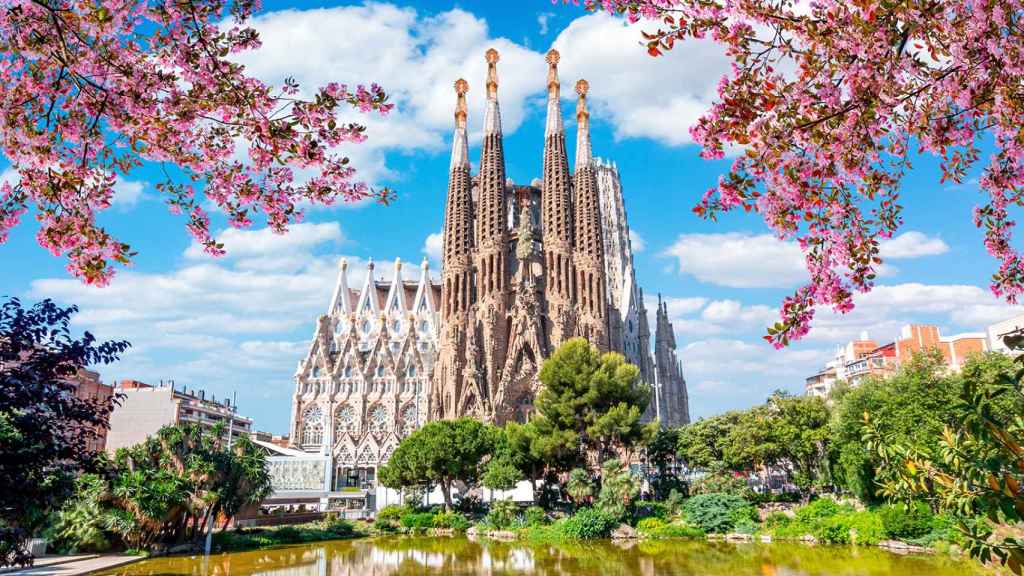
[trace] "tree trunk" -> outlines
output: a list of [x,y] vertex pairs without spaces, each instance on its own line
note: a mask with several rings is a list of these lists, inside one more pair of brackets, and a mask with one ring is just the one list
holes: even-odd
[[445,511],[452,511],[451,488],[451,480],[441,480],[441,487],[445,503]]

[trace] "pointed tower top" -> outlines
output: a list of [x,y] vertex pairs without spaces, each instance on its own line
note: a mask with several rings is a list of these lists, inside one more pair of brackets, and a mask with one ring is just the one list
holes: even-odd
[[557,66],[560,60],[560,53],[556,50],[552,49],[547,54],[545,59],[549,66],[547,79],[547,83],[549,98],[558,98],[560,85],[557,70]]
[[491,48],[486,51],[485,57],[488,64],[487,89],[488,98],[496,98],[498,81],[497,76],[496,64],[500,59],[498,51],[493,48]]
[[467,108],[465,96],[469,89],[468,82],[464,79],[461,78],[456,81],[454,85],[457,96],[457,103],[455,112],[456,126],[457,128],[466,129]]
[[421,269],[425,271],[429,269],[429,261],[427,256],[424,256],[421,262]]
[[339,260],[339,269],[343,270],[347,270],[348,266],[348,263],[347,258],[343,257],[342,256]]
[[394,265],[396,270],[396,271],[401,270],[402,264],[400,257],[396,257]]
[[593,165],[593,159],[589,128],[589,112],[587,107],[586,98],[589,88],[589,83],[583,79],[579,79],[575,86],[576,91],[579,96],[577,104],[577,130],[576,171]]

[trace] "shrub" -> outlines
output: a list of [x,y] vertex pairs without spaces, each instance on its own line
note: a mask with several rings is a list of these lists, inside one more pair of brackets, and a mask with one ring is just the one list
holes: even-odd
[[335,515],[332,518],[329,514],[322,522],[323,530],[331,535],[334,535],[340,537],[347,537],[353,535],[356,531],[352,523]]
[[852,512],[853,508],[847,505],[841,505],[829,498],[819,498],[802,507],[795,510],[795,519],[797,523],[810,526],[816,525],[821,521],[836,515],[842,512]]
[[671,515],[668,505],[665,503],[645,500],[636,502],[635,509],[635,516],[638,518],[646,518],[651,517],[663,519],[667,519]]
[[374,522],[374,528],[379,531],[386,532],[397,530],[400,525],[401,517],[414,511],[410,507],[393,504],[384,507],[377,512]]
[[299,543],[303,541],[303,535],[301,530],[293,526],[284,526],[273,531],[273,539],[278,541],[281,543]]
[[885,538],[886,534],[881,518],[877,513],[865,510],[858,512],[844,512],[823,520],[818,527],[814,535],[820,542],[836,544],[848,544],[853,543],[865,545],[876,544]]
[[699,528],[707,533],[725,533],[731,531],[738,522],[745,520],[753,521],[756,517],[756,511],[742,497],[732,494],[714,493],[712,494],[700,494],[689,499],[684,505],[684,512],[688,523]]
[[539,526],[544,524],[546,520],[546,513],[543,508],[536,506],[530,506],[525,510],[524,515],[525,523],[529,526]]
[[675,515],[680,513],[685,502],[685,497],[682,491],[672,490],[669,494],[665,502],[666,507],[669,515]]
[[910,539],[923,537],[932,531],[935,518],[928,506],[921,502],[915,502],[908,505],[900,504],[888,504],[879,508],[878,512],[889,538]]
[[421,532],[433,527],[433,522],[434,514],[430,512],[425,512],[415,513],[416,512],[403,515],[400,520],[400,525],[407,530],[414,532]]
[[439,512],[434,514],[432,518],[432,527],[437,528],[452,529],[458,531],[464,531],[469,528],[470,524],[468,520],[460,513],[452,511],[453,512]]
[[518,506],[514,501],[510,500],[496,500],[491,503],[490,510],[485,519],[486,522],[498,529],[506,529],[511,527],[516,520],[518,515]]
[[591,508],[582,508],[561,524],[561,532],[566,538],[583,539],[593,539],[607,537],[618,524],[618,519],[613,515],[603,511]]
[[645,535],[652,535],[665,526],[665,522],[661,519],[657,517],[648,517],[640,520],[636,526],[637,531]]

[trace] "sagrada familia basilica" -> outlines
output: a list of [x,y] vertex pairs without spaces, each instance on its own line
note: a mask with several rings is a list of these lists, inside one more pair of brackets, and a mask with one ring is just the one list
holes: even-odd
[[643,293],[635,281],[632,246],[617,166],[592,156],[586,80],[577,81],[575,170],[570,171],[562,113],[557,50],[548,52],[547,108],[542,177],[522,186],[506,178],[498,86],[498,52],[492,49],[485,54],[488,67],[482,148],[477,173],[472,174],[468,151],[466,95],[469,83],[461,79],[456,82],[455,122],[444,223],[440,282],[432,278],[426,259],[409,280],[407,266],[396,260],[390,279],[377,279],[372,262],[358,290],[350,288],[347,263],[343,260],[328,311],[318,319],[312,345],[297,369],[290,438],[295,450],[330,456],[326,482],[334,492],[374,487],[377,467],[385,463],[402,437],[428,420],[469,416],[497,424],[528,419],[540,384],[538,374],[542,361],[565,340],[579,335],[605,351],[617,351],[640,368],[641,377],[654,391],[645,417],[673,427],[690,421],[687,392],[666,307],[659,298],[653,348]]

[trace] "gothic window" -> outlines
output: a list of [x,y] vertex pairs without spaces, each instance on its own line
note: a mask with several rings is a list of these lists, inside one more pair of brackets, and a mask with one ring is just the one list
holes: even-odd
[[393,323],[393,331],[397,333],[401,331],[402,325],[402,324],[401,320],[395,320]]
[[362,331],[365,333],[369,333],[371,329],[372,325],[370,320],[364,320],[362,324]]
[[385,373],[385,369],[383,365],[378,365],[375,372],[376,376],[381,377],[383,377]]
[[349,464],[354,463],[354,457],[352,451],[347,447],[343,446],[336,454],[336,461],[340,464],[344,463]]
[[346,366],[344,369],[344,376],[347,377],[351,377],[352,375],[352,370],[351,366]]
[[402,419],[401,431],[403,436],[409,435],[417,426],[418,417],[416,407],[414,404],[410,404],[403,408],[401,415]]
[[315,366],[314,366],[311,372],[311,377],[315,378],[320,376],[320,368]]
[[306,409],[303,414],[302,445],[316,445],[322,443],[323,433],[323,414],[322,410],[317,404]]
[[336,354],[339,350],[337,341],[332,340],[330,345],[330,349],[329,349],[332,354]]
[[340,434],[344,432],[355,431],[357,428],[357,424],[354,409],[348,405],[344,405],[339,408],[335,415],[335,429],[337,434]]
[[414,365],[410,365],[407,370],[407,376],[411,378],[416,376],[416,366]]
[[376,432],[384,432],[387,428],[387,414],[386,410],[383,406],[377,405],[372,408],[369,414],[369,426],[371,431]]

